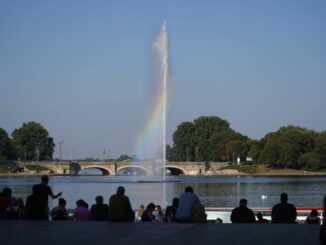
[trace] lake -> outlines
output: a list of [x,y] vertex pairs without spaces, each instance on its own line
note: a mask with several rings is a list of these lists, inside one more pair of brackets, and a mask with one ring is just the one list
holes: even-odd
[[[179,182],[153,183],[141,183],[136,181],[141,180],[149,180],[153,178],[149,176],[52,176],[50,180],[49,184],[55,194],[62,191],[63,195],[62,197],[66,199],[68,208],[74,208],[76,200],[81,198],[91,205],[95,203],[95,196],[102,195],[106,203],[108,202],[110,195],[115,194],[117,187],[121,185],[125,187],[126,193],[129,197],[133,208],[136,209],[141,204],[147,205],[148,203],[153,202],[164,207],[170,204],[173,197],[179,197],[180,195],[188,185],[193,187],[194,191],[199,197],[205,207],[234,207],[238,205],[239,199],[247,198],[249,207],[270,207],[279,202],[279,197],[280,193],[284,192],[288,193],[289,201],[299,207],[315,206],[322,207],[322,200],[326,192],[326,176],[281,176],[277,177],[255,176],[210,176],[204,177],[170,176],[166,177],[170,180],[178,179]],[[40,182],[40,177],[0,177],[0,189],[9,186],[13,191],[13,195],[25,199],[31,192],[32,185],[36,184]],[[50,208],[54,207],[58,201],[50,199],[49,204]]]

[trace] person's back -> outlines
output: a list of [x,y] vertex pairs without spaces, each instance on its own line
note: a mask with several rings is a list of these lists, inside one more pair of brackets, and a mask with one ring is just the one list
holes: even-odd
[[255,217],[251,209],[250,209],[246,206],[247,204],[247,200],[245,199],[241,199],[238,207],[234,209],[233,210],[231,214],[231,219],[232,223],[255,223]]
[[11,208],[11,205],[12,193],[10,188],[4,188],[0,196],[0,219],[3,219],[10,218],[11,214],[8,211],[9,208]]
[[185,192],[180,196],[178,208],[176,214],[176,220],[179,222],[191,222],[192,208],[195,203],[200,203],[200,201],[197,195],[193,194],[193,190],[190,186],[186,187]]
[[135,216],[132,210],[132,208],[128,197],[124,195],[124,189],[121,185],[119,188],[118,186],[117,194],[111,196],[110,198],[108,210],[108,219],[111,221],[134,221]]
[[48,218],[49,217],[45,216],[44,207],[41,203],[38,196],[34,193],[34,186],[33,189],[33,194],[29,195],[26,200],[25,211],[24,219],[36,220],[43,219],[43,220]]
[[103,204],[103,197],[101,196],[97,196],[96,199],[96,204],[92,205],[91,210],[91,219],[94,220],[99,221],[103,221],[108,219],[108,206],[107,204]]
[[50,214],[53,221],[54,220],[67,220],[68,218],[68,212],[66,208],[65,209],[66,203],[66,202],[63,198],[59,198],[58,205],[57,207],[53,208]]
[[281,203],[277,204],[273,207],[271,217],[272,215],[272,223],[295,223],[297,215],[296,209],[294,205],[292,204],[287,203],[288,198],[286,193],[282,193],[281,196]]
[[314,209],[315,210],[312,210],[310,214],[306,219],[306,224],[321,224],[321,221],[319,217],[318,216],[318,211]]
[[89,205],[83,200],[81,199],[76,202],[76,204],[77,206],[74,211],[74,216],[75,220],[80,221],[84,221],[89,220],[90,216],[90,213],[87,207]]
[[179,203],[179,198],[173,198],[172,205],[167,207],[166,209],[165,218],[164,217],[165,222],[175,222],[176,220],[176,214]]

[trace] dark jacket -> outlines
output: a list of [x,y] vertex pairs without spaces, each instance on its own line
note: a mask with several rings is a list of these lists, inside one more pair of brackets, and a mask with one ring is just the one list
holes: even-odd
[[296,209],[294,205],[285,202],[281,202],[281,203],[275,205],[272,210],[272,223],[295,223],[295,222],[297,215]]
[[111,221],[134,221],[135,215],[134,217],[134,213],[132,210],[130,202],[128,197],[124,195],[120,194],[115,194],[110,197],[109,205],[108,210],[108,219]]
[[245,206],[239,206],[232,211],[231,218],[232,223],[255,223],[255,217],[251,209],[250,209]]

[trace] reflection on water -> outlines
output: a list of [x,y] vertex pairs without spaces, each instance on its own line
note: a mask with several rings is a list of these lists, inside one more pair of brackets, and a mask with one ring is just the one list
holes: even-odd
[[[67,207],[71,208],[75,208],[75,201],[82,198],[91,205],[95,202],[95,196],[102,195],[107,203],[110,196],[115,193],[118,186],[123,185],[126,189],[126,194],[130,198],[133,208],[137,208],[141,204],[146,205],[151,202],[165,206],[171,202],[172,198],[180,195],[184,190],[187,185],[191,185],[199,196],[203,204],[207,207],[233,207],[237,205],[240,198],[247,198],[249,207],[270,207],[279,201],[279,195],[283,192],[287,192],[289,196],[289,202],[293,203],[297,206],[322,206],[322,199],[326,192],[326,177],[313,177],[309,176],[297,177],[292,176],[280,177],[237,176],[231,177],[186,177],[176,176],[181,182],[151,183],[140,183],[136,180],[153,180],[152,176],[78,176],[74,177],[70,176],[57,176],[55,177],[50,177],[50,185],[54,193],[63,191],[63,196],[67,201]],[[40,182],[40,177],[0,177],[0,188],[7,186],[11,187],[15,196],[26,198],[31,192],[31,186]],[[52,208],[56,203],[56,201],[50,200],[49,204]],[[169,179],[175,179],[171,175]]]

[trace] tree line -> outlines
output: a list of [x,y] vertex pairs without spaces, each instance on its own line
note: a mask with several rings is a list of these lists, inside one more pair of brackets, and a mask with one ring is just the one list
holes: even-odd
[[0,128],[0,161],[13,160],[52,160],[55,145],[52,137],[50,137],[48,132],[40,123],[34,122],[28,122],[23,124],[20,128],[14,130],[11,135],[12,137],[11,139],[8,134],[4,129]]
[[[173,146],[166,145],[166,159],[169,161],[189,161],[193,162],[206,161],[213,161],[234,162],[238,157],[242,162],[246,162],[249,158],[251,164],[264,164],[274,168],[288,168],[314,170],[326,169],[326,131],[318,132],[307,128],[290,125],[285,127],[281,127],[277,131],[266,134],[263,138],[259,140],[251,139],[247,136],[233,130],[227,120],[214,116],[202,116],[197,118],[192,122],[183,122],[178,125],[173,135]],[[13,131],[10,137],[4,129],[0,128],[0,161],[11,160],[52,160],[55,146],[53,139],[45,128],[40,123],[34,122],[28,122]],[[122,155],[117,159],[121,161],[132,158],[126,155]]]
[[241,162],[245,162],[248,158],[252,164],[264,164],[276,168],[284,168],[305,169],[318,170],[326,168],[326,131],[318,132],[307,128],[290,125],[279,129],[275,132],[268,133],[261,140],[254,140],[232,129],[227,121],[216,116],[200,116],[192,122],[182,122],[177,128],[173,134],[173,146],[167,145],[167,159],[170,161],[221,161],[234,162],[235,159],[240,158]]

